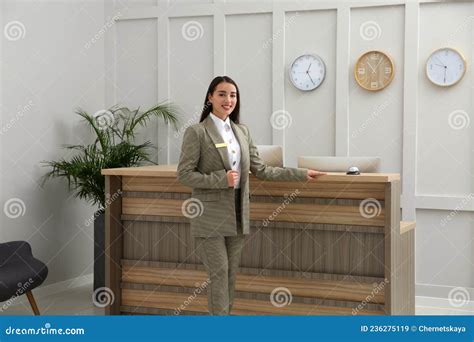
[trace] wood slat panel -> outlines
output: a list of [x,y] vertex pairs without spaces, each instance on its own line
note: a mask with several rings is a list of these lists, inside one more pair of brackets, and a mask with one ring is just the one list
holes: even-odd
[[[250,220],[250,227],[254,227],[259,229],[280,228],[300,229],[311,230],[331,231],[348,232],[354,233],[355,232],[373,234],[384,234],[383,227],[378,226],[357,226],[345,225],[323,224],[302,223],[294,222],[268,222],[266,226],[263,226],[263,222],[259,220]],[[167,216],[145,215],[122,215],[121,217],[122,221],[143,222],[175,223],[184,223],[189,225],[189,221],[186,217]]]
[[123,183],[123,191],[150,192],[162,192],[185,193],[191,193],[191,188],[184,186],[180,184],[176,177],[136,177],[124,176],[122,181]]
[[277,216],[272,221],[299,222],[334,224],[360,225],[369,226],[384,226],[384,209],[382,208],[379,215],[377,215],[372,218],[362,216],[358,206],[327,205],[307,204],[296,204],[292,203],[288,204],[278,213],[278,208],[282,204],[274,203],[250,203],[250,218],[253,220],[263,220],[267,219],[277,212]]
[[151,215],[174,216],[182,217],[183,215],[181,207],[184,201],[182,200],[178,200],[155,198],[138,198],[124,197],[122,202],[123,202],[122,214],[139,215]]
[[[384,277],[384,234],[367,234],[359,232],[325,231],[307,229],[303,227],[285,228],[277,228],[265,227],[261,229],[252,227],[246,239],[241,259],[240,266],[245,267],[283,271],[301,271],[313,273],[348,274],[356,276]],[[123,255],[125,259],[149,261],[158,261],[182,263],[201,263],[194,251],[195,246],[190,231],[189,224],[183,223],[128,221],[124,225],[125,230]],[[287,276],[283,273],[274,275]]]
[[[146,307],[173,310],[177,310],[182,307],[185,310],[197,312],[208,312],[207,305],[207,295],[203,294],[194,294],[190,295],[185,293],[162,292],[127,289],[122,289],[122,305],[136,307]],[[352,315],[352,308],[327,306],[319,306],[294,302],[289,305],[281,307],[276,307],[269,301],[235,298],[233,308],[231,314],[236,315]],[[364,315],[377,315],[384,313],[380,311],[361,309],[358,313]]]
[[[346,281],[318,280],[317,279],[259,276],[239,273],[237,276],[236,287],[236,291],[262,293],[270,294],[275,288],[281,286],[287,288],[293,296],[340,300],[359,302],[366,301],[370,303],[374,303],[383,304],[384,300],[383,286],[377,283],[365,283]],[[192,270],[183,270],[160,268],[124,266],[122,274],[122,282],[178,286],[191,287],[196,287],[206,281],[207,275],[206,271]]]
[[[358,182],[352,183],[330,182],[310,182],[306,183],[294,182],[272,182],[261,180],[251,176],[250,179],[250,192],[252,195],[275,196],[282,196],[297,189],[299,197],[333,198],[350,199],[359,199],[374,198],[378,200],[384,200],[384,183],[362,183]],[[191,193],[191,188],[181,185],[176,177],[147,177],[123,176],[123,190],[133,192],[162,192],[185,193]]]
[[[120,286],[121,272],[120,263],[123,256],[123,228],[121,218],[122,199],[120,195],[115,199],[115,194],[120,193],[121,185],[121,178],[116,176],[105,176],[105,199],[111,203],[106,207],[105,216],[105,252],[104,256],[105,268],[105,286],[111,290],[115,294],[120,293]],[[108,315],[120,314],[121,299],[120,296],[115,296],[117,297],[111,305],[105,307],[105,313]]]
[[292,182],[271,182],[258,179],[254,177],[250,177],[250,191],[251,195],[274,196],[283,196],[286,194],[291,193],[297,190],[298,197],[328,198],[351,199],[359,199],[374,198],[378,200],[384,200],[385,192],[384,183],[352,183],[330,182],[310,182],[306,183]]
[[[318,273],[297,271],[277,270],[259,268],[243,267],[239,267],[241,272],[249,275],[260,276],[273,276],[291,278],[319,279],[323,280],[342,281],[351,281],[364,283],[383,282],[383,277],[377,277],[357,276],[353,274],[348,275],[329,273]],[[194,263],[152,261],[124,259],[120,262],[122,266],[144,267],[162,268],[166,268],[184,270],[195,270],[206,271],[204,266],[199,260]]]
[[[359,206],[301,204],[289,203],[283,209],[281,203],[263,203],[250,203],[250,220],[264,220],[270,217],[275,216],[272,221],[289,222],[300,222],[330,224],[352,225],[375,226],[384,226],[385,221],[383,208],[381,208],[380,213],[373,217],[365,217],[361,215]],[[183,216],[181,207],[184,200],[177,200],[154,198],[142,198],[124,197],[123,204],[122,213],[128,215],[144,215]],[[275,212],[280,214],[274,215]]]

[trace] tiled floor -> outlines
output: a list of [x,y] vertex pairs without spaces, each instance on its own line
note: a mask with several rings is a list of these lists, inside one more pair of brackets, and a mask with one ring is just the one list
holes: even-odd
[[[104,315],[104,309],[95,307],[92,302],[92,285],[88,284],[82,286],[73,288],[60,293],[36,298],[38,306],[42,315]],[[461,308],[454,308],[449,306],[449,301],[442,299],[430,298],[423,297],[417,299],[416,315],[474,315],[474,302],[470,302]],[[0,311],[0,315],[31,315],[32,313],[29,303],[25,295],[14,301],[12,305],[8,306],[6,310]],[[0,304],[4,306],[6,302]]]

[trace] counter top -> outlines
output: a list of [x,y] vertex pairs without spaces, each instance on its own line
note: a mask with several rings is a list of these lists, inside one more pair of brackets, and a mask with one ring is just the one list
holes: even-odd
[[[102,169],[102,175],[109,176],[121,176],[144,177],[176,177],[177,164],[172,164],[170,165],[158,165],[124,168]],[[330,172],[323,176],[317,178],[316,182],[349,182],[353,183],[357,182],[366,183],[385,183],[400,180],[400,175],[396,173],[362,173],[359,175],[347,175],[342,172]]]

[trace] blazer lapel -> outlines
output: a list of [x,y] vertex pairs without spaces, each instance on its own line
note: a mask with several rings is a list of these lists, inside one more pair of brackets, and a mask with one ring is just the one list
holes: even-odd
[[231,170],[230,161],[229,163],[228,154],[228,150],[226,146],[220,147],[216,147],[217,144],[223,144],[224,142],[220,134],[210,116],[208,116],[204,121],[204,125],[207,132],[211,139],[221,158],[223,163],[226,170]]
[[244,134],[238,125],[231,121],[231,126],[236,137],[239,143],[241,151],[241,170],[249,169],[249,159],[248,144]]

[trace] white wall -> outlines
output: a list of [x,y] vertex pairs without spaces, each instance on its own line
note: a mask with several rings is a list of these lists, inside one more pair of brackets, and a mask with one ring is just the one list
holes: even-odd
[[[87,142],[90,134],[73,112],[79,106],[91,113],[104,108],[104,40],[99,36],[95,43],[90,42],[104,25],[104,5],[102,1],[17,1],[10,0],[1,2],[2,35],[0,39],[2,68],[0,89],[1,103],[0,165],[1,173],[1,207],[10,199],[17,198],[23,201],[22,216],[10,218],[3,211],[1,216],[0,241],[27,240],[32,246],[34,255],[48,265],[50,271],[46,284],[52,283],[92,273],[93,251],[93,235],[92,226],[86,227],[84,223],[93,213],[93,208],[86,203],[72,197],[64,181],[52,181],[42,187],[40,180],[46,169],[40,166],[41,161],[67,157],[60,145]],[[4,26],[13,21],[19,21],[24,27],[24,38],[12,41],[4,35]],[[13,30],[10,38],[16,37]]]
[[[242,101],[242,121],[249,125],[255,141],[260,144],[280,144],[284,146],[286,166],[295,166],[298,155],[377,155],[382,157],[382,171],[401,173],[403,191],[402,198],[403,218],[417,220],[416,267],[417,295],[447,296],[448,290],[459,285],[472,291],[474,286],[474,204],[469,194],[474,193],[473,172],[473,123],[460,130],[453,130],[446,121],[453,110],[462,109],[472,119],[474,90],[471,64],[461,84],[449,89],[440,89],[430,84],[423,73],[426,60],[433,48],[450,45],[463,51],[470,65],[473,61],[474,33],[473,29],[474,5],[473,1],[401,0],[369,1],[191,1],[122,1],[115,2],[114,11],[120,10],[123,14],[117,27],[127,27],[109,38],[109,44],[122,39],[154,21],[157,29],[139,41],[144,53],[158,56],[158,60],[147,59],[144,63],[151,69],[155,66],[153,92],[158,100],[170,99],[184,108],[183,128],[198,121],[200,108],[209,82],[214,76],[226,74],[235,79],[241,89]],[[370,49],[383,49],[394,59],[396,75],[391,85],[381,92],[371,93],[363,90],[354,81],[352,71],[358,55]],[[312,93],[302,93],[294,89],[287,77],[287,67],[295,57],[306,52],[318,53],[327,64],[327,77],[322,86]],[[182,136],[162,127],[157,129],[160,149],[159,163],[177,163]],[[272,113],[279,110],[288,110],[292,119],[292,125],[284,131],[273,129],[270,123]],[[143,65],[133,65],[116,73],[138,73],[143,77],[148,75]],[[114,98],[114,88],[107,86],[108,98]],[[365,35],[360,32],[366,25],[370,27]],[[187,26],[195,27],[186,36]],[[115,59],[109,55],[106,64]],[[119,81],[119,88],[128,86]]]

